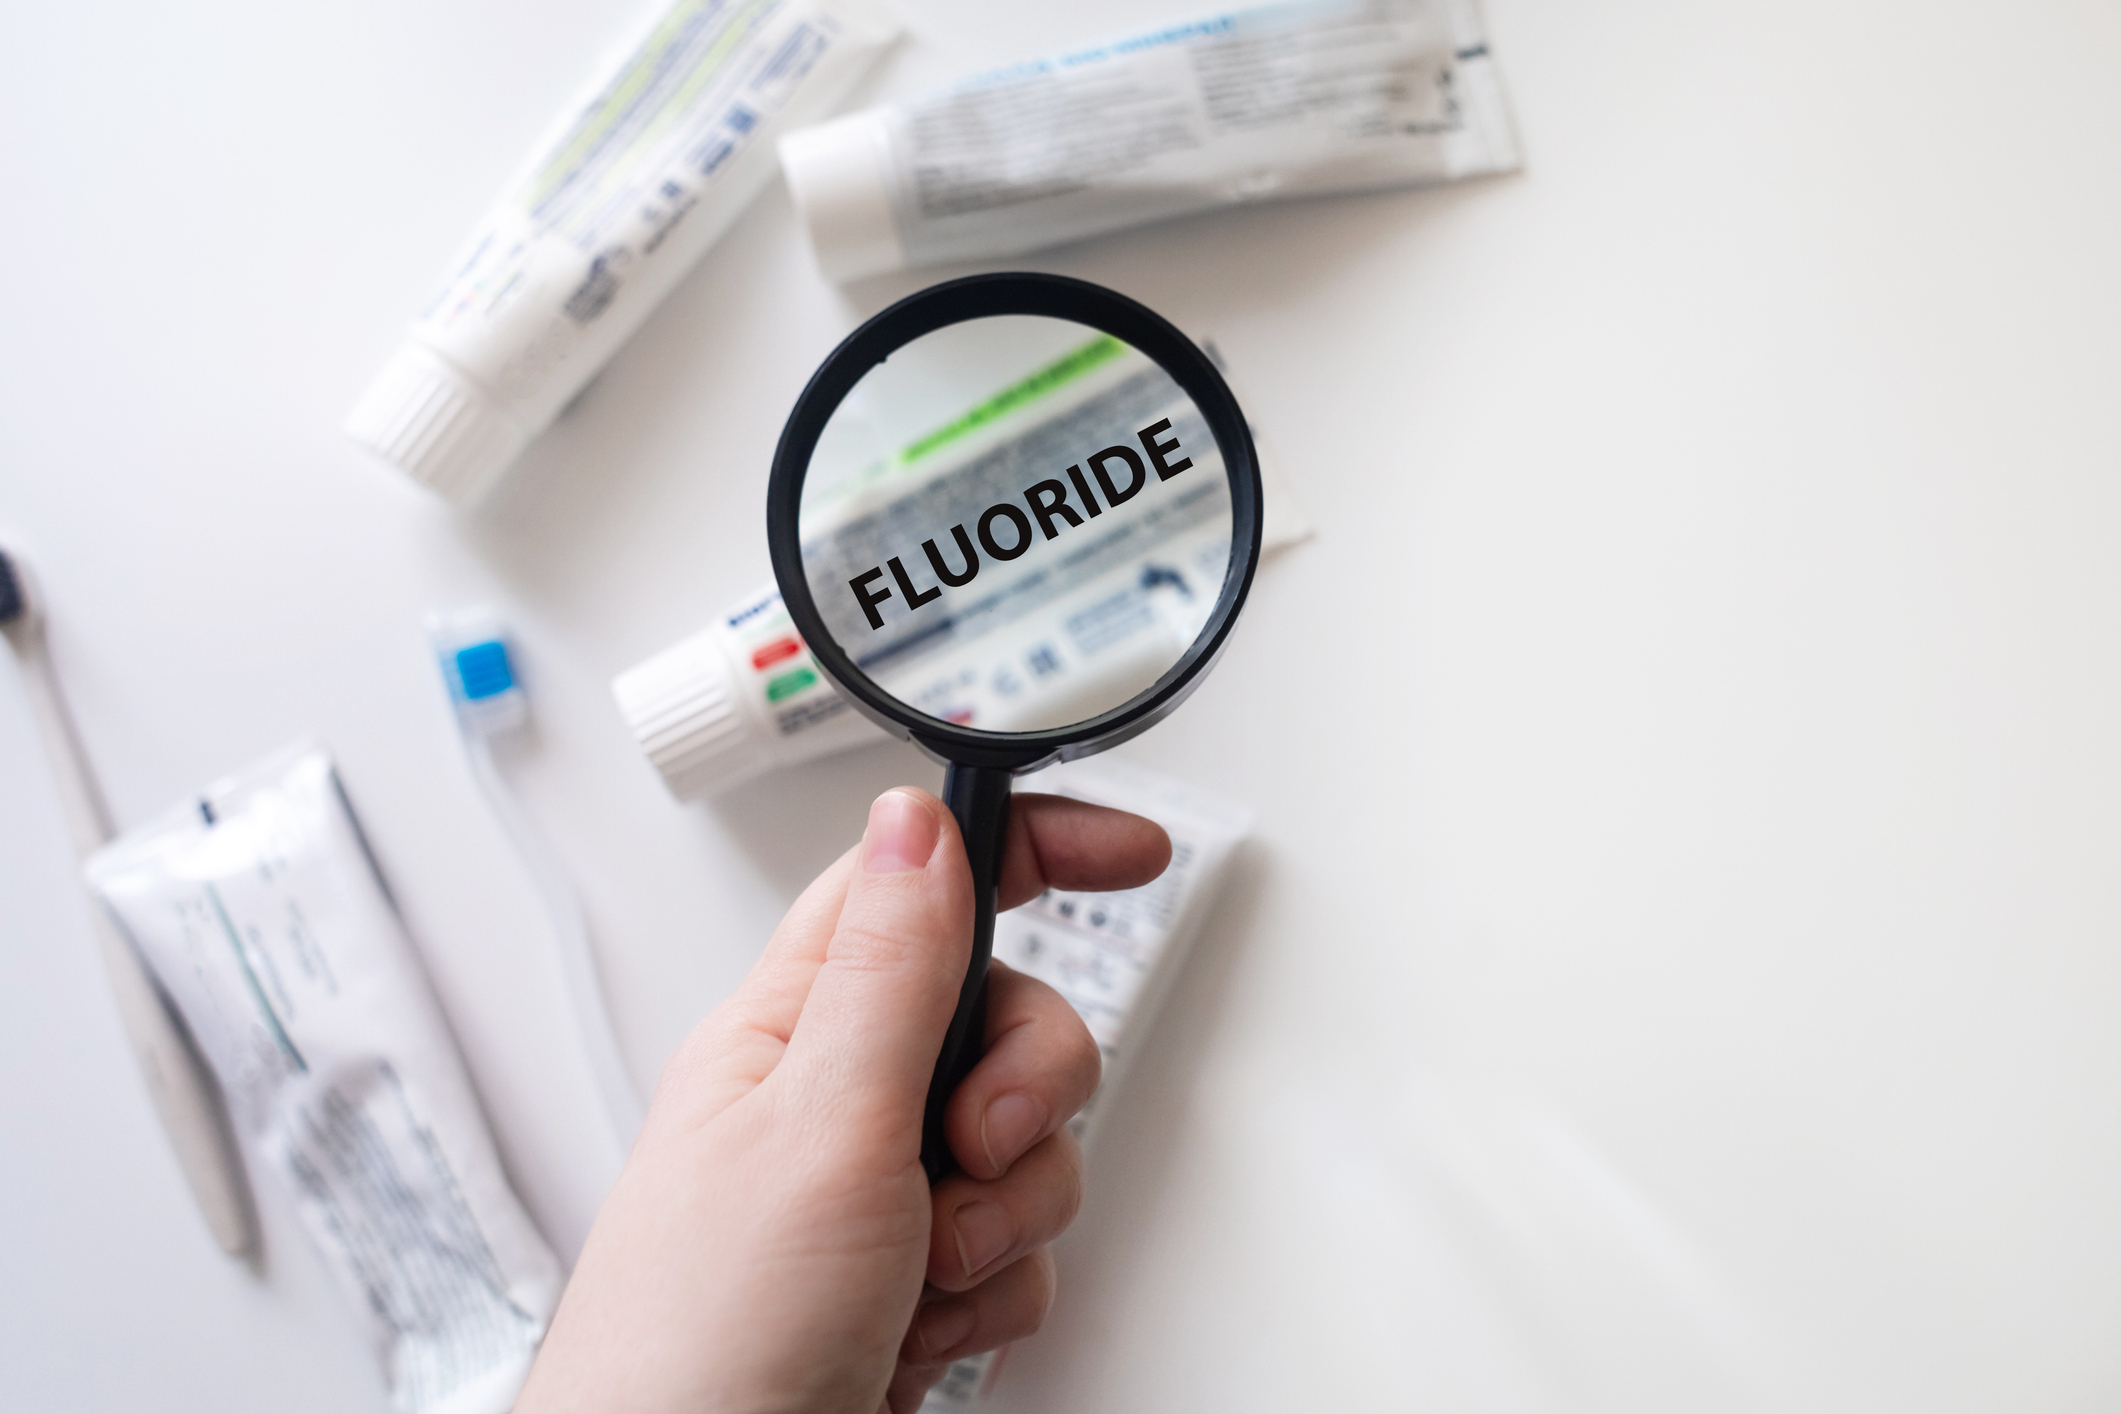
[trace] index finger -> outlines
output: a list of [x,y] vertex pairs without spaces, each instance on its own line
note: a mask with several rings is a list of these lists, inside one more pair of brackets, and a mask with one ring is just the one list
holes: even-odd
[[[1028,901],[1050,887],[1094,891],[1134,888],[1158,877],[1171,859],[1170,841],[1161,827],[1141,816],[1064,797],[1029,793],[1013,796],[997,908],[1007,910]],[[784,1044],[791,1035],[840,915],[854,863],[852,850],[807,889],[775,933],[740,992],[735,1013],[746,1027],[764,1032]]]
[[1050,887],[1093,892],[1126,889],[1149,883],[1161,874],[1171,859],[1170,839],[1162,827],[1142,816],[1066,797],[1038,793],[1013,796],[997,908],[1005,911],[1028,901]]

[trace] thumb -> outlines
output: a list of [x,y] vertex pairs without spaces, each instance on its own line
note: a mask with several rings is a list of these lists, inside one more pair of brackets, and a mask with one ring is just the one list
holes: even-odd
[[924,791],[902,788],[886,792],[873,803],[857,863],[835,928],[775,1076],[802,1091],[807,1105],[905,1137],[909,1161],[917,1155],[923,1104],[971,955],[973,893],[969,867],[955,820],[941,801]]

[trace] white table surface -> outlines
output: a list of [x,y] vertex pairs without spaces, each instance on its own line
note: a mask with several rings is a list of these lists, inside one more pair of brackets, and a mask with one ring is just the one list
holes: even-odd
[[[2121,1400],[2121,21],[2111,4],[1491,0],[1493,38],[1531,162],[1520,178],[1225,214],[1107,239],[1025,263],[1115,285],[1219,341],[1322,531],[1266,568],[1228,658],[1181,714],[1128,749],[1132,758],[1258,807],[1261,835],[1114,1114],[1047,1331],[1014,1354],[999,1410],[2113,1410]],[[877,747],[685,808],[665,796],[609,704],[608,679],[766,577],[760,494],[771,441],[806,372],[852,324],[926,276],[839,292],[816,278],[781,190],[765,196],[480,513],[458,517],[344,443],[337,426],[501,180],[624,16],[581,1],[12,5],[0,19],[0,527],[42,573],[63,674],[117,814],[134,823],[305,732],[329,744],[407,908],[522,1194],[560,1249],[575,1251],[611,1169],[533,895],[463,768],[418,621],[428,607],[489,602],[512,619],[543,736],[511,769],[584,893],[629,1063],[644,1083],[683,1032],[734,985],[798,886],[853,837],[876,790],[938,773],[906,748]],[[265,1190],[263,1267],[230,1265],[198,1222],[121,1043],[11,659],[0,673],[0,1377],[9,1409],[379,1411],[383,1388],[281,1194]],[[889,93],[1200,9],[1182,0],[1025,5],[899,0],[912,35],[864,92]]]

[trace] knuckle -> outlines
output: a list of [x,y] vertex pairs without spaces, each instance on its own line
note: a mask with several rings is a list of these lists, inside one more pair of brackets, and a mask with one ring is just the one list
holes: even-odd
[[1065,1231],[1079,1215],[1084,1197],[1083,1171],[1079,1156],[1064,1170],[1059,1202],[1056,1213],[1057,1231]]
[[913,935],[890,932],[854,924],[843,924],[835,932],[828,946],[827,961],[835,966],[857,972],[889,972],[901,970],[916,962],[927,951]]
[[1028,1173],[1024,1200],[1035,1215],[1026,1226],[1042,1242],[1057,1238],[1075,1221],[1084,1200],[1084,1168],[1080,1147],[1064,1128],[1042,1142],[1036,1151],[1037,1161]]
[[1010,973],[1004,986],[1012,995],[1006,1005],[1007,1015],[990,1039],[993,1044],[1012,1031],[1021,1033],[1027,1056],[1032,1057],[1044,1084],[1053,1087],[1054,1099],[1065,1099],[1071,1109],[1079,1108],[1095,1090],[1102,1077],[1102,1051],[1078,1012],[1053,988],[1041,979]]
[[1055,990],[1043,982],[1038,982],[1047,995],[1042,998],[1048,1015],[1056,1025],[1059,1041],[1055,1058],[1061,1072],[1086,1094],[1097,1085],[1102,1069],[1102,1052],[1080,1014]]
[[1056,1267],[1049,1248],[1041,1247],[1029,1255],[1034,1280],[1030,1283],[1023,1312],[1022,1335],[1027,1336],[1038,1333],[1053,1305],[1057,1289]]
[[1096,1089],[1102,1078],[1102,1051],[1086,1027],[1079,1021],[1070,1040],[1069,1050],[1066,1060],[1068,1077],[1076,1091],[1086,1100]]

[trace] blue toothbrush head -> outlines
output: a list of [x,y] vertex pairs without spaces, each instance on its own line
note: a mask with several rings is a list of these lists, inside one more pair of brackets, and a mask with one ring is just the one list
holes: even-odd
[[528,719],[528,698],[515,674],[509,654],[505,629],[498,617],[484,610],[430,615],[427,628],[459,719],[467,726],[489,734],[512,729]]
[[505,643],[498,639],[489,639],[457,648],[451,658],[457,688],[468,701],[483,701],[518,688],[509,660]]

